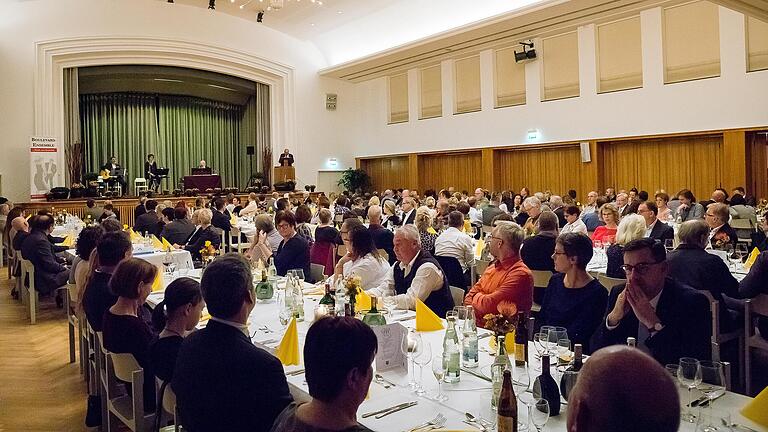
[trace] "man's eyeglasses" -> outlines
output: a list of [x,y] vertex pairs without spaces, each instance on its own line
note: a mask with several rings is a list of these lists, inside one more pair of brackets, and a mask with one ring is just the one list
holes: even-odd
[[503,238],[492,235],[488,235],[486,238],[489,240],[493,239],[502,240],[502,239]]
[[281,229],[286,229],[290,227],[291,226],[290,224],[282,223],[280,224],[278,224],[277,227]]
[[643,275],[647,273],[651,268],[653,266],[659,262],[651,262],[647,263],[641,263],[634,265],[623,264],[621,267],[626,274],[628,274],[636,271],[638,275]]

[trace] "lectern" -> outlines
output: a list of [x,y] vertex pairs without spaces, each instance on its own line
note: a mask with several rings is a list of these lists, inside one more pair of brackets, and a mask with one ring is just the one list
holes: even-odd
[[285,182],[291,180],[295,180],[295,168],[292,166],[275,166],[273,172],[274,170],[274,178],[273,183],[278,183]]

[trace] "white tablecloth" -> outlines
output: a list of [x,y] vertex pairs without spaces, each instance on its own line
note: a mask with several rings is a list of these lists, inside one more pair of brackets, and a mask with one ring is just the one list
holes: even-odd
[[[407,386],[408,378],[406,373],[381,372],[382,376],[398,385],[387,389],[372,381],[369,397],[358,409],[359,422],[372,430],[387,432],[405,430],[434,418],[440,412],[448,418],[445,428],[464,430],[474,430],[463,422],[466,411],[490,420],[495,418],[490,406],[491,383],[462,372],[460,382],[455,384],[443,383],[443,391],[450,398],[444,402],[437,402],[425,397],[416,396]],[[284,329],[278,320],[277,289],[271,301],[257,303],[249,318],[249,330],[254,344],[272,353],[281,339]],[[759,426],[740,416],[738,412],[751,398],[730,392],[716,401],[714,406],[715,414],[721,417],[730,412],[732,421],[749,426],[757,430],[763,430]],[[301,352],[312,319],[314,308],[319,303],[319,296],[305,296],[305,321],[297,324]],[[377,420],[373,416],[366,419],[359,417],[364,413],[388,407],[408,401],[419,401],[417,405]],[[479,340],[480,348],[480,366],[474,370],[489,376],[493,358],[487,349],[489,338]],[[300,398],[309,398],[304,373],[294,376],[288,375],[287,379],[293,394]],[[423,340],[431,345],[433,357],[441,354],[444,331],[422,333]],[[562,406],[560,416],[551,418],[546,426],[546,431],[566,431],[566,406]],[[437,393],[437,382],[431,372],[431,365],[425,365],[423,373],[423,380],[428,396]],[[535,349],[531,345],[531,386],[537,374],[535,370]],[[162,300],[162,292],[151,293],[147,301],[152,306]],[[694,431],[694,424],[683,423],[680,431]],[[400,322],[407,328],[415,327],[415,319]],[[286,373],[304,368],[301,366],[285,366]],[[199,279],[201,270],[193,270],[188,276]],[[687,395],[681,387],[681,399],[687,401]],[[519,412],[528,412],[520,401]],[[399,317],[414,315],[411,311],[407,315],[395,315]],[[553,368],[553,372],[559,381],[559,376]],[[480,333],[488,333],[481,329]]]
[[[142,253],[134,244],[134,257],[142,259],[151,263],[160,269],[161,272],[165,272],[163,264],[166,258],[167,252],[160,252]],[[185,250],[173,250],[171,253],[171,262],[175,263],[177,268],[182,268],[193,269],[193,262],[190,252]],[[75,249],[70,249],[65,251],[74,258],[75,254]]]

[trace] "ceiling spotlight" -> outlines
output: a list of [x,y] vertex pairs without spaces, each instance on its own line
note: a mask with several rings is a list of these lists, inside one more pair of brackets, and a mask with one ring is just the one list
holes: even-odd
[[215,10],[215,6],[216,0],[209,0],[209,4],[208,9],[213,10]]
[[515,57],[515,62],[521,62],[529,60],[532,60],[536,58],[536,54],[533,42],[519,42],[523,47],[523,51],[521,52],[514,51]]
[[167,3],[172,3],[173,5],[174,1],[175,0],[167,0]]
[[259,11],[257,14],[257,22],[259,23],[263,23],[264,11]]

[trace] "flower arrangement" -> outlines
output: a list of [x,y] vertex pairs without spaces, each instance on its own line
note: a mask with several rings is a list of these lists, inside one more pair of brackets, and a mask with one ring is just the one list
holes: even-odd
[[362,287],[361,278],[358,276],[353,274],[345,279],[344,284],[346,290],[349,297],[350,304],[354,304],[357,294],[362,291]]
[[203,263],[206,263],[212,260],[215,255],[217,254],[217,250],[210,241],[206,241],[203,248],[200,251]]
[[714,236],[711,241],[713,249],[718,250],[726,250],[731,243],[731,239],[727,233],[722,231],[718,231]]
[[483,318],[485,321],[485,328],[494,332],[495,336],[505,335],[514,331],[517,325],[515,312],[509,315],[500,313],[498,314],[486,314]]

